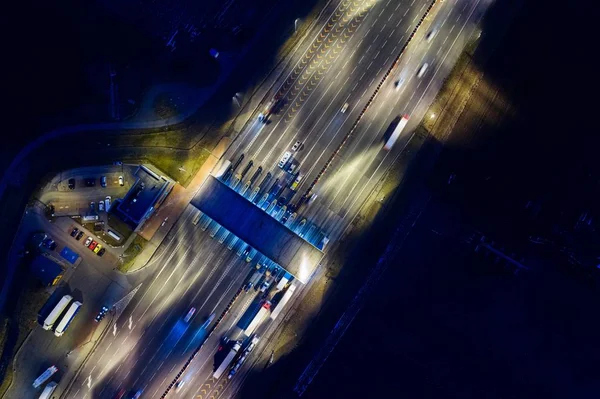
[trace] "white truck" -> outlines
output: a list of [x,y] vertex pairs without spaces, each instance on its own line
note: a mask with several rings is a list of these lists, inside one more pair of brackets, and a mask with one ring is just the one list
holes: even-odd
[[384,146],[384,149],[390,151],[393,146],[400,135],[408,123],[409,117],[408,115],[403,115],[393,132],[389,138],[386,142]]
[[212,376],[216,379],[219,379],[225,371],[229,366],[238,352],[242,344],[238,341],[236,341],[231,349]]
[[244,334],[249,337],[253,334],[256,329],[262,322],[267,316],[270,312],[271,302],[265,301],[256,315],[252,320],[248,326],[244,331]]
[[52,310],[46,318],[43,325],[44,330],[51,330],[56,322],[72,300],[74,298],[69,295],[64,295],[57,304]]
[[55,365],[51,366],[35,380],[32,384],[34,388],[38,388],[40,386],[45,382],[53,375],[58,371],[58,369]]
[[47,384],[39,398],[40,399],[50,399],[50,398],[52,394],[55,390],[57,386],[57,383],[55,382],[51,382]]
[[270,316],[271,320],[275,320],[282,311],[285,306],[292,296],[296,288],[295,284],[290,286],[285,293],[274,309]]

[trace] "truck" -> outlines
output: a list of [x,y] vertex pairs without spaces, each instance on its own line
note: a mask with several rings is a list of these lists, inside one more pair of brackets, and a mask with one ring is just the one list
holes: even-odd
[[271,302],[269,301],[265,301],[258,312],[244,331],[244,334],[249,337],[253,334],[256,329],[262,322],[267,316],[270,312]]
[[286,285],[291,277],[287,272],[280,280],[276,287],[276,290],[281,291]]
[[47,384],[39,398],[40,399],[50,399],[52,394],[55,390],[57,386],[57,383],[55,382],[51,382]]
[[254,272],[254,273],[251,277],[246,286],[245,285],[245,289],[247,292],[250,288],[255,287],[261,278],[263,274],[262,270],[259,269]]
[[213,374],[214,379],[219,379],[229,366],[237,354],[242,344],[238,341],[236,341],[225,358],[221,363],[217,369]]
[[230,369],[228,376],[228,379],[231,379],[233,377],[244,362],[249,354],[250,354],[258,342],[259,341],[259,337],[258,336],[254,336],[251,340],[247,347],[245,349],[240,357],[236,362],[234,366]]
[[57,305],[56,305],[45,319],[44,321],[43,328],[45,330],[51,330],[58,319],[63,312],[67,307],[73,298],[72,296],[68,295],[64,295],[60,300]]
[[296,286],[294,285],[290,285],[289,287],[279,302],[278,302],[270,316],[271,320],[275,320],[282,311],[285,306],[292,296],[296,288]]
[[54,334],[58,337],[62,336],[79,310],[83,303],[76,301],[72,303],[64,317],[61,320],[59,324],[55,330]]
[[396,126],[393,132],[389,138],[386,142],[384,146],[384,149],[388,151],[391,150],[391,149],[398,138],[407,124],[409,119],[409,115],[403,115],[402,117]]
[[40,386],[45,382],[53,375],[58,371],[58,369],[55,365],[51,366],[35,380],[32,384],[34,388],[38,388]]

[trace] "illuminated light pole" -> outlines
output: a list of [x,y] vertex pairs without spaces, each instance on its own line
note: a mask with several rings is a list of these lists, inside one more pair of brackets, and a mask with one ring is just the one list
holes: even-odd
[[297,27],[298,21],[301,19],[297,18],[296,18],[294,22],[295,34],[297,31]]

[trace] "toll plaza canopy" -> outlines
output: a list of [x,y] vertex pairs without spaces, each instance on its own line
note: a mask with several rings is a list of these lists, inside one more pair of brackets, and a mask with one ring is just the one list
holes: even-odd
[[233,234],[264,255],[284,268],[297,279],[305,283],[313,272],[323,256],[322,252],[242,196],[210,174],[207,179],[191,202],[194,206]]

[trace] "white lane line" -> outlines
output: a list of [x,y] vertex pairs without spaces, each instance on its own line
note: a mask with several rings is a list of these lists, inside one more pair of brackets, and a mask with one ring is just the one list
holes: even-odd
[[[334,8],[334,9],[318,31],[313,37],[312,41],[308,42],[308,46],[293,68],[290,71],[287,76],[278,87],[277,91],[282,87],[299,65],[301,65],[301,61],[305,58],[309,50],[316,41],[319,36],[323,32],[325,27],[331,20],[333,15],[339,10],[345,12],[344,8],[342,4],[341,4]],[[240,139],[237,144],[234,148],[231,153],[235,154],[242,143],[246,136],[245,134],[243,138],[241,132],[238,136]],[[333,33],[333,29],[326,35],[325,39],[329,37]],[[308,66],[310,62],[307,62],[305,67],[300,70],[304,71]],[[321,17],[321,13],[317,17],[316,21]],[[310,60],[311,62],[314,57],[311,57]],[[322,46],[320,44],[317,50]],[[245,147],[249,149],[249,146]],[[323,7],[323,12],[325,9]]]
[[[440,69],[449,53],[452,49],[467,23],[470,19],[473,12],[480,1],[481,0],[477,0],[472,9],[469,15],[462,26],[460,30],[453,41],[451,46],[448,49],[442,60],[439,64],[429,82],[411,113],[415,111],[423,98],[429,87],[433,81],[436,75]],[[389,153],[386,154],[379,164],[376,169],[366,182],[360,186],[362,187],[357,196],[352,196],[352,192],[354,191],[354,188],[349,192],[347,198],[352,197],[355,199],[348,208],[342,219],[345,219],[350,211],[354,206],[357,200],[361,197],[363,192],[369,184],[376,174],[379,169],[383,164]],[[402,154],[403,150],[398,153],[393,162],[395,162],[398,158]],[[388,116],[392,113],[393,109],[392,109]],[[410,142],[410,138],[405,146]]]

